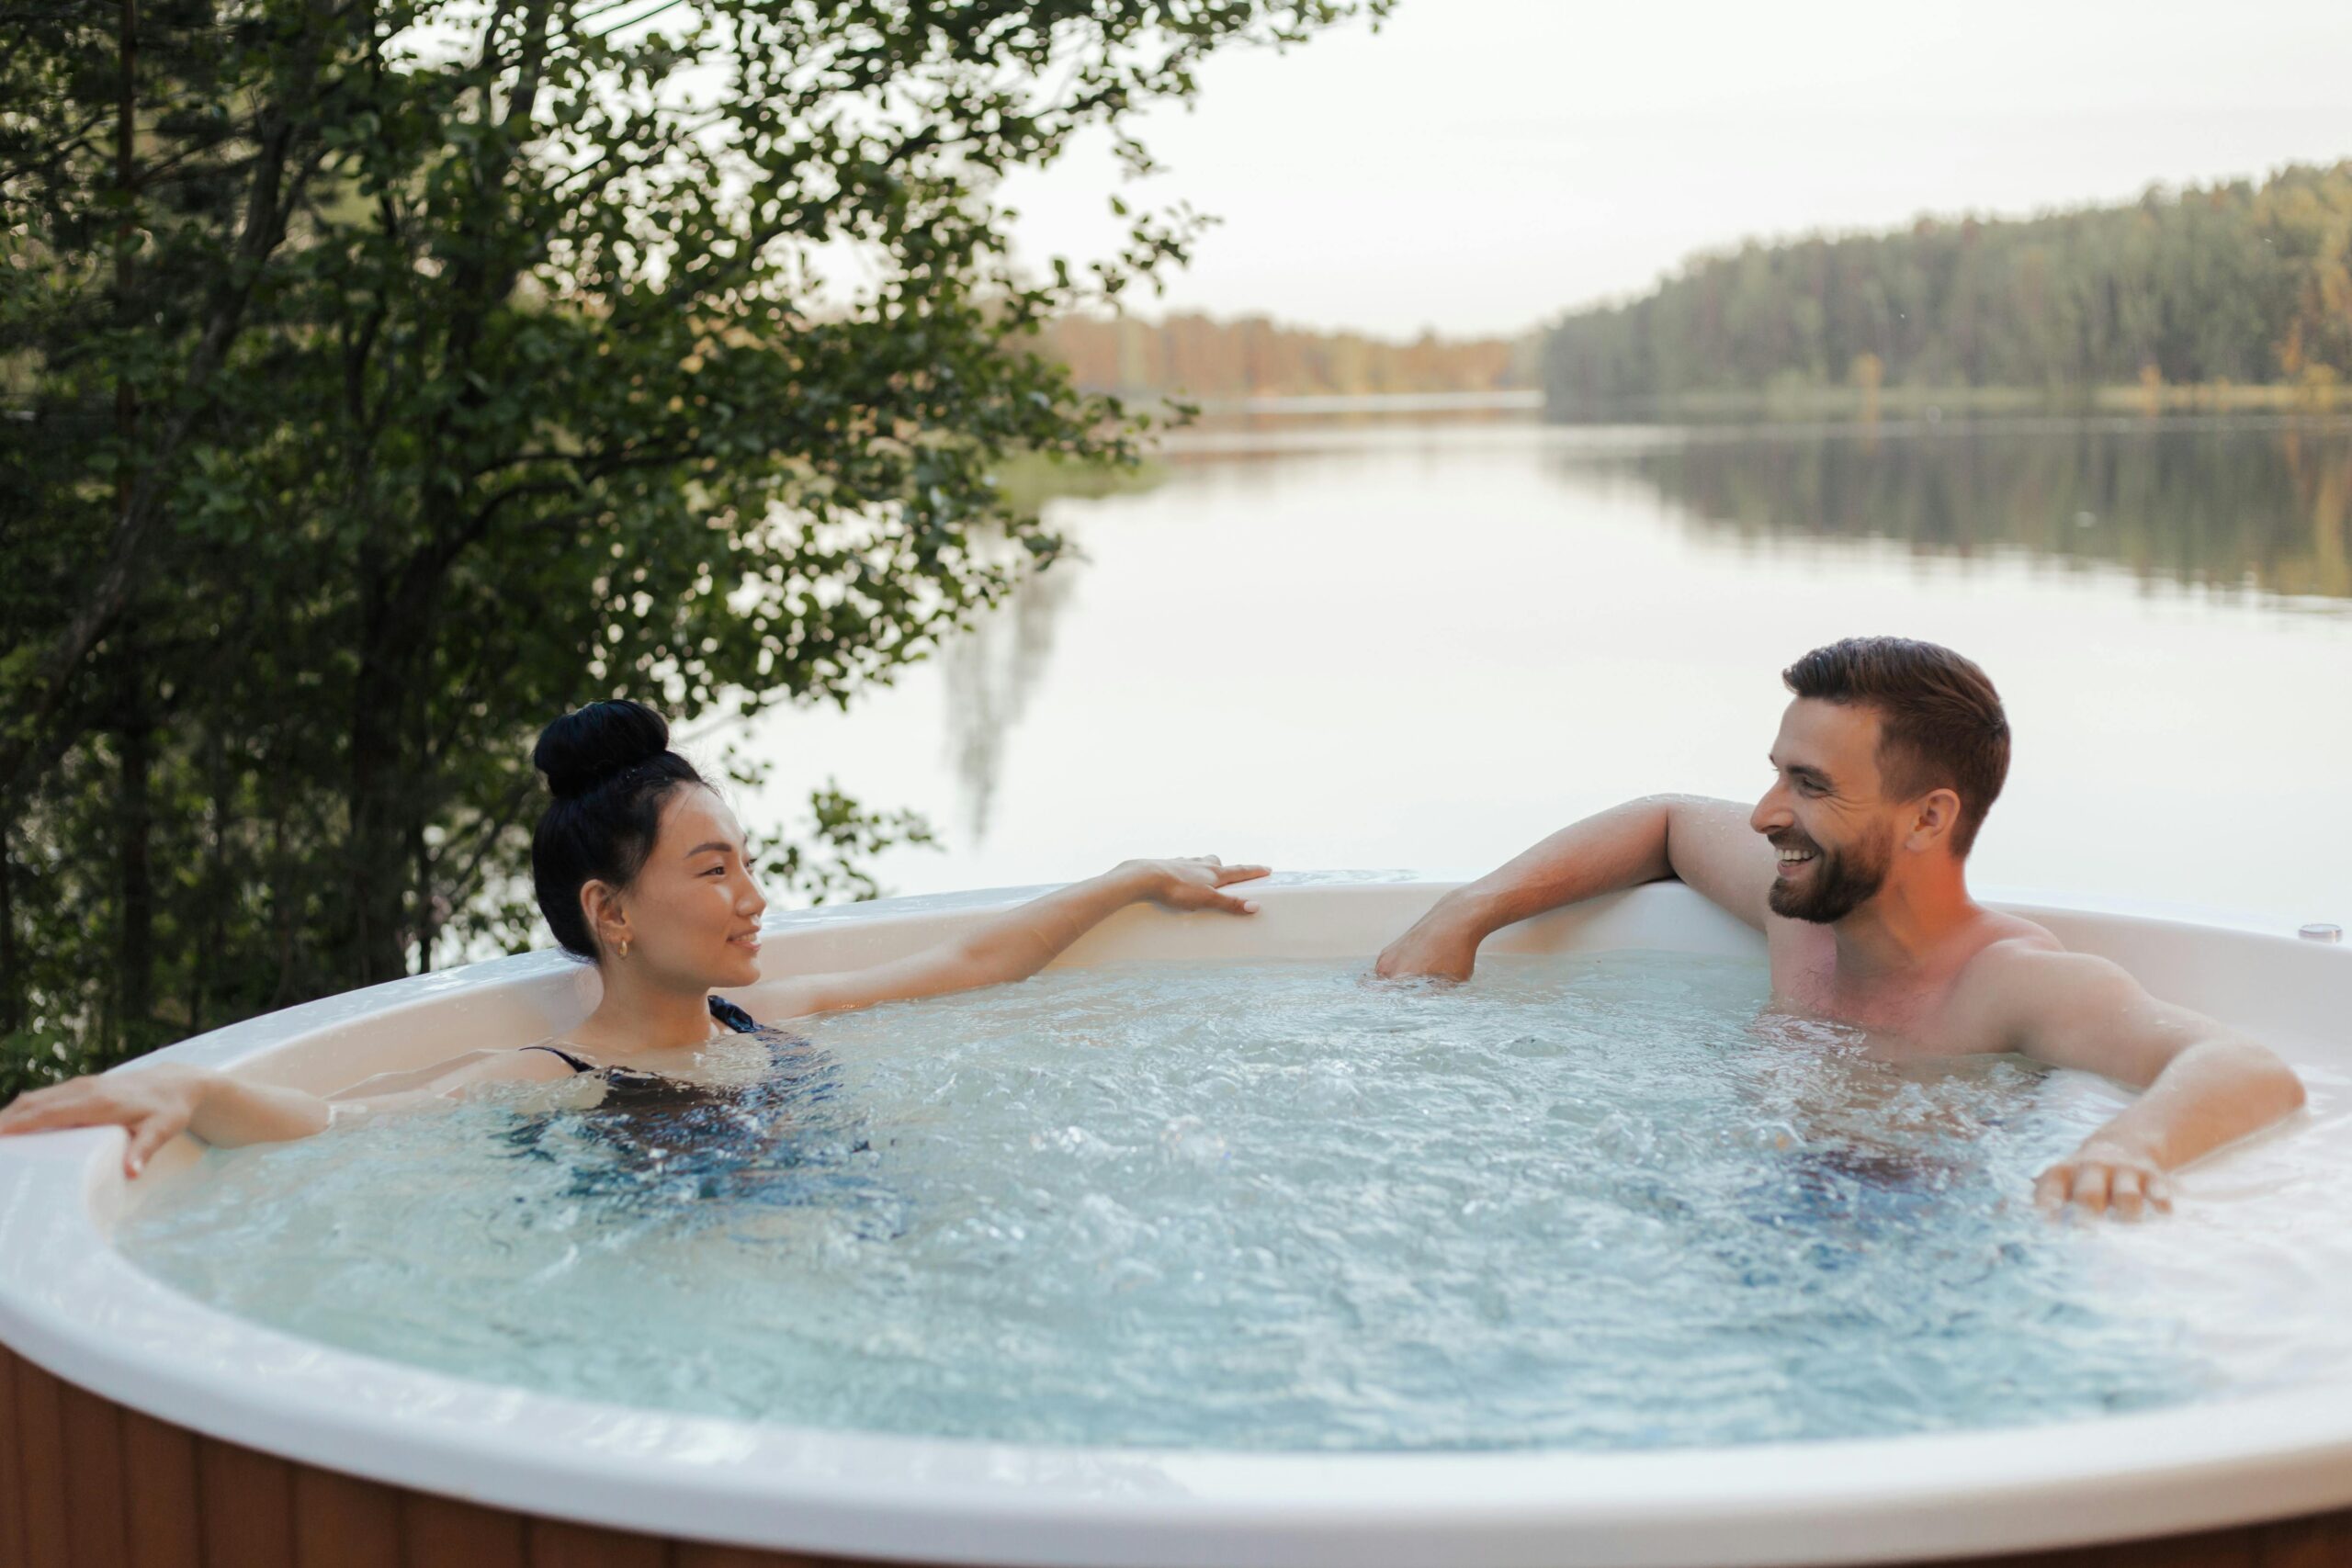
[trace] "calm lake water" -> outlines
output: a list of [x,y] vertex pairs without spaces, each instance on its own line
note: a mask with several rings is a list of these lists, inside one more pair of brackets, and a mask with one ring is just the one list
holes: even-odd
[[1757,795],[1784,696],[1777,671],[1808,648],[1852,633],[1897,633],[1946,642],[1982,662],[2005,694],[2017,739],[2011,776],[1973,859],[1979,886],[2162,900],[2296,922],[2352,919],[2352,422],[2267,420],[1890,423],[1871,429],[1590,429],[1515,421],[1260,424],[1170,437],[1161,483],[1137,493],[1053,502],[1046,516],[1079,549],[939,657],[840,712],[791,710],[750,720],[740,739],[775,770],[744,813],[754,830],[775,825],[829,777],[867,805],[924,811],[944,847],[891,852],[878,866],[891,892],[1064,881],[1132,855],[1209,852],[1290,868],[1394,867],[1476,874],[1577,817],[1649,791]]

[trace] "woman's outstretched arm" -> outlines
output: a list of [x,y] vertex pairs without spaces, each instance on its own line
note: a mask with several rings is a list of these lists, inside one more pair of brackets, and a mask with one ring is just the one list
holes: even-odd
[[507,1050],[478,1050],[417,1070],[378,1076],[325,1099],[301,1090],[258,1084],[207,1068],[164,1062],[85,1077],[26,1093],[0,1111],[0,1135],[105,1125],[121,1125],[130,1134],[124,1159],[126,1176],[136,1177],[155,1150],[184,1130],[218,1147],[288,1141],[311,1136],[328,1126],[339,1111],[374,1112],[458,1093],[476,1082],[569,1076],[552,1057]]
[[798,976],[766,992],[769,1012],[781,1019],[954,992],[1032,976],[1109,915],[1134,903],[1148,901],[1176,911],[1210,910],[1238,915],[1255,913],[1257,904],[1222,891],[1227,886],[1267,875],[1268,868],[1257,865],[1225,866],[1214,856],[1174,860],[1125,862],[1103,875],[1069,886],[1007,911],[970,932],[909,956],[857,970]]
[[85,1077],[26,1093],[0,1111],[0,1135],[101,1125],[119,1125],[130,1133],[123,1162],[126,1175],[135,1177],[154,1151],[182,1131],[191,1131],[209,1143],[229,1146],[303,1138],[322,1130],[332,1119],[326,1100],[302,1091],[254,1084],[206,1068],[160,1062],[152,1066]]

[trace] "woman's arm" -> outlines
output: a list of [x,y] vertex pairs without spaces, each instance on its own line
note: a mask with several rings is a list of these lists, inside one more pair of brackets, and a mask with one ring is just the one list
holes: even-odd
[[0,1135],[101,1125],[120,1125],[130,1133],[124,1161],[126,1176],[136,1177],[155,1150],[184,1130],[224,1148],[309,1137],[329,1126],[338,1110],[378,1111],[458,1092],[474,1083],[499,1079],[569,1076],[553,1056],[530,1057],[512,1050],[480,1050],[412,1072],[380,1075],[324,1099],[301,1090],[255,1084],[209,1069],[164,1063],[80,1077],[23,1095],[0,1112]]
[[782,1019],[931,996],[1026,978],[1037,972],[1109,915],[1133,903],[1148,900],[1171,910],[1216,910],[1235,914],[1255,913],[1257,904],[1219,891],[1231,884],[1265,876],[1269,868],[1256,865],[1224,866],[1214,856],[1191,859],[1126,862],[1103,875],[1070,886],[1009,910],[969,933],[922,952],[860,970],[799,976],[769,992],[768,1011]]
[[130,1133],[123,1163],[126,1175],[135,1177],[154,1151],[184,1129],[221,1146],[302,1138],[324,1129],[332,1117],[325,1100],[301,1091],[252,1084],[204,1068],[165,1063],[89,1076],[24,1094],[0,1112],[0,1135],[99,1125],[120,1125]]

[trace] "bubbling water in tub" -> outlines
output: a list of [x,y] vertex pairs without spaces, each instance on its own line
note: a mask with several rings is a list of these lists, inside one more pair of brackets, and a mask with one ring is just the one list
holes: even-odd
[[2281,1378],[2348,1334],[2317,1314],[2253,1322],[2247,1276],[2288,1254],[2333,1279],[2352,1272],[2310,1247],[2317,1222],[2280,1218],[2324,1185],[2292,1156],[2238,1162],[2239,1203],[2187,1196],[2182,1217],[2140,1228],[2052,1224],[2031,1208],[2031,1179],[2122,1102],[2112,1088],[2006,1057],[1900,1067],[1874,1062],[1844,1032],[1764,1014],[1760,964],[1682,954],[1488,957],[1473,985],[1442,991],[1366,983],[1358,964],[1150,964],[1055,971],[1019,986],[812,1021],[804,1039],[730,1041],[723,1077],[756,1084],[676,1145],[584,1106],[582,1086],[504,1087],[454,1107],[391,1116],[288,1145],[217,1153],[133,1215],[119,1238],[132,1259],[199,1299],[311,1339],[462,1375],[595,1400],[809,1425],[1035,1442],[1289,1450],[1631,1449],[2007,1426],[2146,1408]]

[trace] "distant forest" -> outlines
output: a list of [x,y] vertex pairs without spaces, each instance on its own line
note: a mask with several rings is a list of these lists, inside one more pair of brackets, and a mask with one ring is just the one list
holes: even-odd
[[1222,322],[1201,314],[1177,314],[1157,323],[1136,318],[1063,317],[1045,329],[1039,351],[1069,367],[1080,389],[1140,399],[1172,393],[1205,401],[1255,397],[1488,391],[1537,385],[1536,344],[1532,339],[1452,340],[1428,333],[1402,344],[1350,333],[1329,333],[1286,328],[1261,317]]
[[2155,406],[2162,388],[2268,387],[2303,401],[2334,402],[2338,384],[2352,378],[2352,161],[2327,167],[2290,167],[2267,180],[2149,193],[2134,204],[2015,220],[1920,220],[1906,231],[1851,237],[1817,236],[1697,257],[1637,301],[1569,314],[1545,338],[1542,358],[1547,408],[1555,417],[1589,418],[1681,405],[1864,402],[1930,389],[2006,389],[2054,404],[2088,402],[2098,389],[2130,387]]

